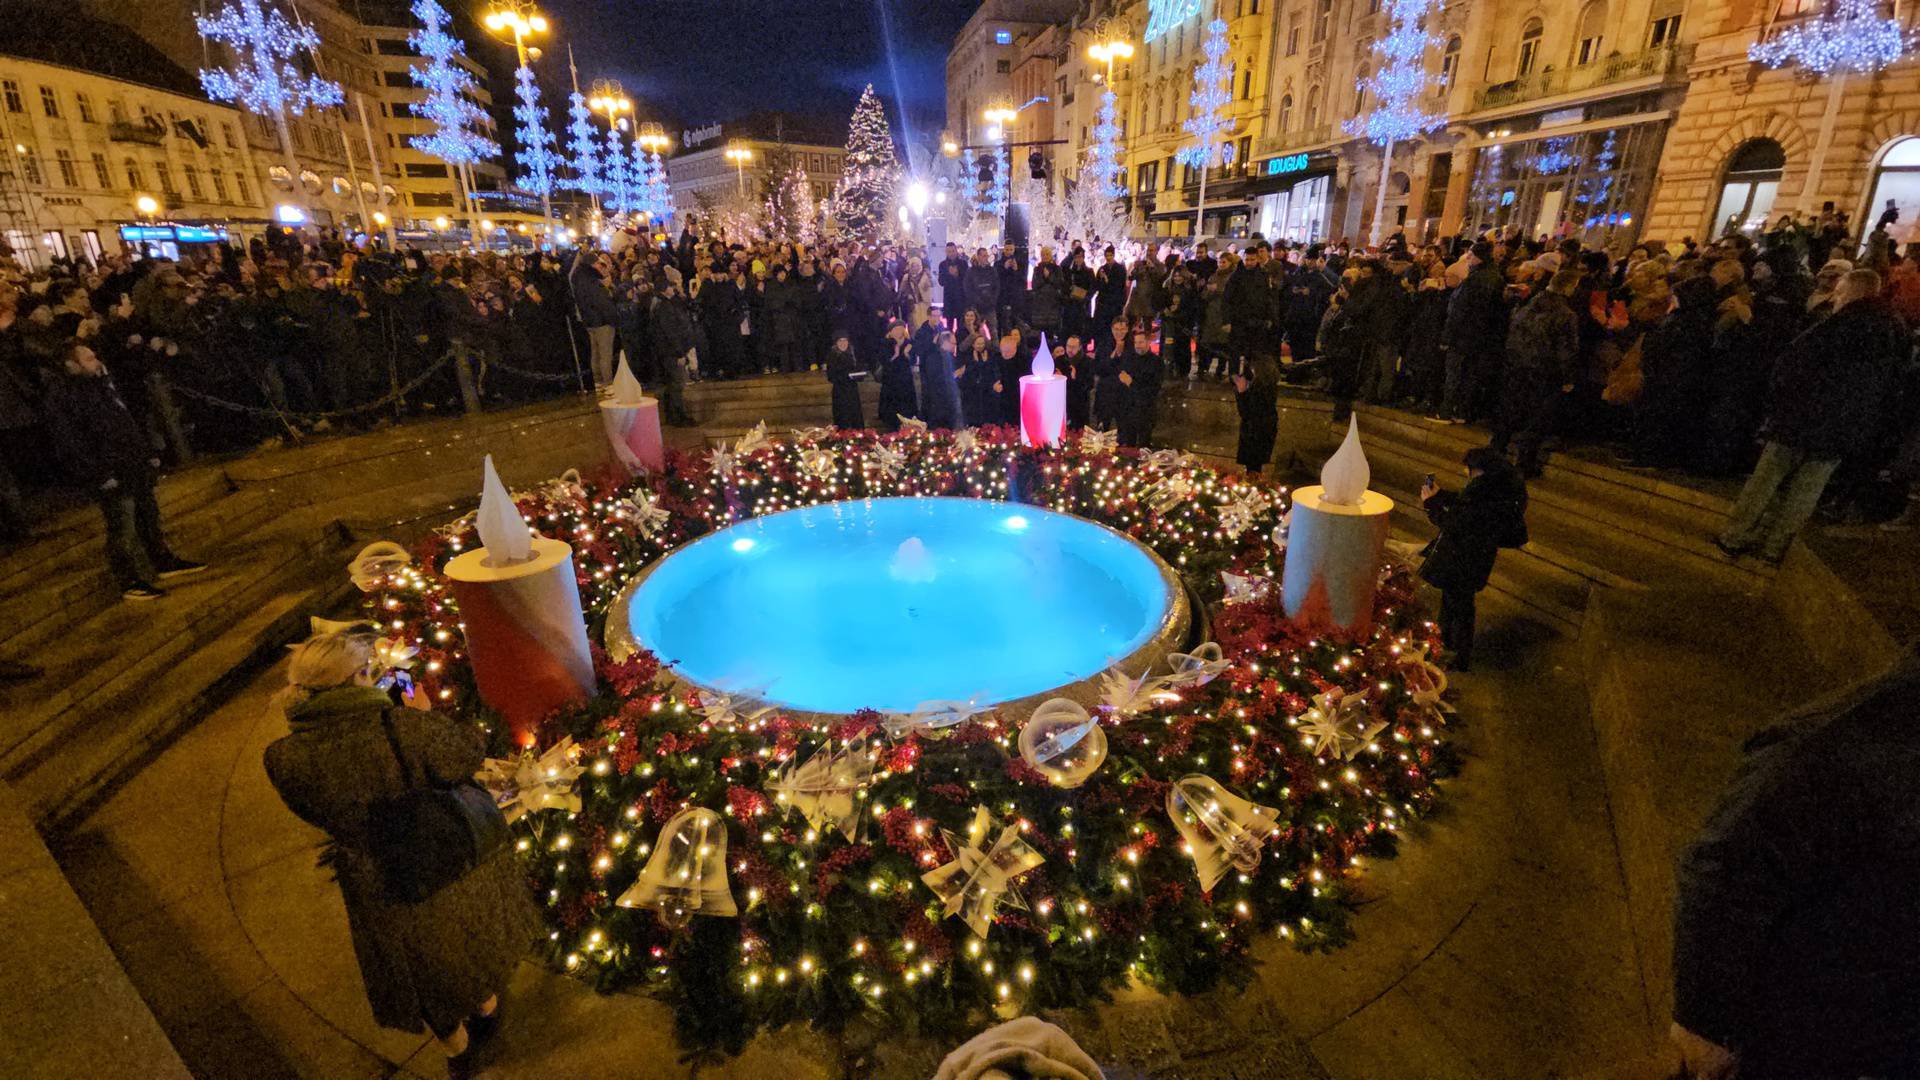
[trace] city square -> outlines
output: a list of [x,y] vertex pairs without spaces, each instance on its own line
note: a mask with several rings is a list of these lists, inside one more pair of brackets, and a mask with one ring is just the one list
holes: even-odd
[[1864,1],[1590,3],[1548,10],[1489,0],[882,0],[757,11],[607,0],[102,0],[56,9],[0,2],[18,40],[0,47],[0,236],[0,904],[12,917],[9,1076],[414,1077],[1900,1077],[1920,1072],[1915,690],[1920,502],[1920,45],[1912,13]]

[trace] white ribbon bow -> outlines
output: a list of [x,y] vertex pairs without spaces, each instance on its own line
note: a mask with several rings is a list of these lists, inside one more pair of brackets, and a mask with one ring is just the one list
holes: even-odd
[[1011,825],[1003,827],[988,847],[994,821],[985,806],[977,806],[964,840],[945,830],[941,831],[947,845],[954,853],[955,859],[921,876],[923,881],[941,900],[946,916],[958,916],[977,937],[985,938],[994,915],[1002,905],[1026,911],[1027,905],[1013,883],[1019,876],[1043,864],[1045,858],[1020,838],[1018,829]]
[[480,784],[494,796],[508,824],[531,812],[547,809],[559,809],[577,813],[581,806],[580,796],[573,790],[575,781],[586,770],[575,762],[577,749],[571,737],[566,737],[537,757],[530,751],[513,758],[485,760],[476,776]]
[[836,828],[850,843],[855,840],[862,821],[859,796],[879,767],[879,747],[863,735],[851,741],[846,747],[835,751],[829,742],[816,749],[804,762],[795,760],[769,774],[764,786],[781,807],[798,810],[813,829]]

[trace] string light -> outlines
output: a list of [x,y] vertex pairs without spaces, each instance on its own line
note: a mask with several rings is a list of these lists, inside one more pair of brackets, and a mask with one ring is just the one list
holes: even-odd
[[214,15],[195,18],[201,37],[228,46],[238,62],[233,68],[212,68],[199,71],[202,87],[212,100],[238,103],[246,111],[277,117],[288,111],[297,116],[313,108],[327,108],[344,103],[342,86],[314,75],[304,75],[291,60],[319,48],[319,35],[310,25],[290,21],[277,9],[260,0],[238,0]]
[[1818,18],[1785,28],[1748,47],[1749,59],[1773,68],[1796,66],[1820,75],[1840,73],[1875,73],[1901,60],[1914,42],[1897,19],[1880,17],[1878,0],[1832,0],[1830,9]]
[[555,190],[557,170],[563,159],[554,149],[555,137],[548,127],[548,112],[539,102],[539,91],[530,67],[523,63],[516,71],[516,96],[518,102],[513,111],[517,124],[515,135],[518,146],[516,159],[521,168],[518,185],[533,194],[548,196]]
[[459,167],[498,155],[501,147],[485,134],[486,115],[476,102],[479,88],[476,78],[458,61],[465,58],[465,45],[450,31],[451,17],[436,0],[415,0],[411,10],[423,27],[409,35],[408,42],[427,63],[409,69],[415,82],[427,91],[427,99],[415,107],[417,115],[433,124],[433,132],[409,138],[409,146]]
[[1347,134],[1364,137],[1378,145],[1387,146],[1413,138],[1443,123],[1445,115],[1421,109],[1418,103],[1430,85],[1423,54],[1437,40],[1426,29],[1430,12],[1436,7],[1436,0],[1387,0],[1386,7],[1392,28],[1372,46],[1382,66],[1361,84],[1373,97],[1376,104],[1366,115],[1349,120],[1343,126]]

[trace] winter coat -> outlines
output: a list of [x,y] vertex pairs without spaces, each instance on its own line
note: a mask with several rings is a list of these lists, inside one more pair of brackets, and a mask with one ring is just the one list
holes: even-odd
[[897,292],[900,315],[911,328],[917,328],[930,312],[932,277],[923,268],[918,274],[906,273],[902,275]]
[[1765,428],[1765,438],[1799,450],[1816,459],[1840,459],[1864,450],[1880,432],[1900,367],[1911,353],[1911,342],[1882,300],[1870,299],[1855,301],[1802,333],[1788,346],[1773,379],[1773,404]]
[[1113,388],[1120,391],[1119,442],[1124,446],[1144,447],[1150,444],[1157,415],[1164,366],[1159,356],[1151,352],[1142,353],[1129,350],[1120,357],[1120,369],[1130,377],[1130,384],[1121,384],[1116,377]]
[[1439,530],[1420,572],[1423,579],[1443,591],[1477,592],[1487,585],[1499,548],[1523,546],[1527,539],[1525,520],[1527,497],[1522,478],[1511,468],[1496,468],[1471,479],[1459,493],[1440,491],[1423,503],[1428,518]]
[[1537,294],[1513,315],[1507,337],[1505,356],[1509,369],[1531,372],[1555,386],[1574,382],[1579,344],[1578,319],[1567,298],[1550,289]]
[[850,353],[835,349],[828,354],[826,372],[831,388],[833,426],[856,431],[865,427],[863,409],[858,382],[868,373]]
[[684,297],[656,297],[650,314],[649,325],[655,353],[663,362],[671,359],[684,358],[688,351],[700,349],[701,334],[689,305]]
[[965,306],[979,313],[984,321],[994,318],[998,309],[1000,290],[1000,280],[997,270],[991,265],[969,264],[964,281]]
[[888,354],[880,364],[880,397],[878,405],[878,428],[883,431],[896,431],[901,417],[917,417],[921,414],[914,380],[912,351],[903,341],[897,352],[889,346]]
[[1913,703],[1920,694],[1920,662],[1910,654],[1890,671],[1803,707],[1746,743],[1744,762],[1690,848],[1678,860],[1673,921],[1673,1020],[1737,1053],[1742,1077],[1909,1077],[1920,1075],[1920,960],[1913,929],[1920,924],[1920,803],[1911,796],[1920,768],[1920,726],[1913,723]]
[[1127,295],[1127,271],[1117,262],[1103,264],[1095,273],[1093,325],[1090,333],[1097,338],[1106,338],[1110,333],[1110,325],[1113,319],[1121,314]]
[[122,398],[111,375],[76,374],[62,371],[51,378],[46,389],[45,403],[56,456],[68,472],[92,491],[112,479],[124,486],[151,480],[155,453]]
[[1166,298],[1164,293],[1168,270],[1149,255],[1135,263],[1130,275],[1133,286],[1124,310],[1129,318],[1139,323],[1146,323],[1157,317],[1165,306]]
[[1041,262],[1034,269],[1028,300],[1029,321],[1035,329],[1056,334],[1062,327],[1063,314],[1069,287],[1066,273],[1054,262]]
[[965,426],[959,387],[954,372],[957,362],[954,354],[936,349],[930,354],[923,355],[921,361],[921,378],[923,391],[925,418],[931,429],[959,430]]
[[944,310],[949,315],[956,314],[964,304],[965,282],[969,262],[962,254],[941,260],[938,273],[939,281],[942,290]]
[[1279,374],[1278,367],[1270,357],[1256,356],[1251,364],[1248,389],[1237,393],[1236,402],[1239,418],[1239,435],[1236,462],[1246,468],[1262,468],[1271,461],[1277,439]]
[[963,369],[958,374],[959,387],[963,405],[961,422],[968,427],[999,422],[999,393],[992,388],[999,379],[998,355],[991,351],[982,354],[969,351],[959,358],[959,367]]
[[591,328],[613,325],[617,316],[612,294],[591,261],[591,252],[583,248],[569,277],[569,281],[578,314],[584,327]]
[[543,928],[528,892],[524,866],[511,844],[503,845],[480,865],[418,905],[388,902],[379,868],[366,850],[368,818],[374,802],[408,789],[381,720],[390,713],[398,747],[415,782],[450,783],[471,778],[484,757],[480,734],[470,725],[442,716],[392,706],[384,691],[348,686],[323,691],[287,710],[291,733],[270,744],[264,753],[267,776],[290,811],[328,834],[322,863],[331,867],[344,899],[354,950],[374,1019],[383,1026],[412,1032],[426,1026],[450,1033],[483,1002],[503,989],[508,977]]
[[1489,264],[1482,263],[1471,270],[1449,300],[1443,343],[1449,350],[1476,357],[1498,352],[1506,338],[1508,323],[1508,306],[1505,297],[1505,281],[1499,271]]
[[1203,346],[1216,349],[1227,347],[1229,340],[1229,319],[1226,299],[1227,285],[1239,270],[1235,269],[1223,274],[1217,271],[1209,277],[1202,290],[1202,309],[1199,328],[1199,340]]
[[1233,339],[1250,341],[1265,333],[1272,315],[1273,305],[1266,275],[1257,269],[1243,265],[1234,271],[1227,280],[1225,298],[1227,319]]

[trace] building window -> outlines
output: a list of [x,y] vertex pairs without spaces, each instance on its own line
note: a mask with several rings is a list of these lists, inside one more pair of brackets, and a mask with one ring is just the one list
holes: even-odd
[[1250,167],[1251,145],[1251,135],[1240,138],[1237,147],[1236,161],[1243,171]]
[[222,203],[229,202],[228,190],[224,173],[222,169],[216,167],[208,170],[216,200]]
[[1310,130],[1318,127],[1320,116],[1320,87],[1309,87],[1305,100],[1305,112],[1304,127]]
[[1311,41],[1316,44],[1324,42],[1329,37],[1333,5],[1333,0],[1316,0],[1316,9]]
[[428,163],[409,163],[404,166],[404,173],[407,177],[416,178],[444,179],[449,176],[446,164]]
[[91,154],[91,160],[99,187],[103,190],[111,190],[113,186],[112,176],[107,158],[103,153],[96,152]]
[[1176,176],[1176,159],[1170,155],[1164,162],[1162,166],[1163,190],[1170,190],[1174,187]]
[[1013,42],[1013,36],[1010,30],[1001,29],[994,32],[994,42],[998,45],[1011,45]]
[[0,80],[0,94],[3,94],[6,110],[12,113],[24,113],[24,105],[19,85],[14,79]]
[[1356,79],[1354,104],[1352,112],[1356,116],[1362,115],[1366,112],[1367,96],[1367,82],[1371,75],[1370,71],[1364,65],[1357,74]]
[[996,73],[1001,74],[1009,74],[1011,69],[1011,61],[1007,59],[1001,59],[996,62]]
[[1578,26],[1575,65],[1584,66],[1600,60],[1607,11],[1605,0],[1596,0],[1581,10]]
[[406,88],[414,86],[410,71],[390,71],[383,73],[383,81],[386,86],[392,88]]
[[254,200],[251,194],[244,170],[236,170],[234,176],[235,188],[239,204],[252,204]]
[[58,97],[54,88],[42,84],[39,88],[43,111],[44,115],[49,118],[59,118],[61,114]]
[[1301,14],[1293,14],[1289,19],[1286,38],[1285,55],[1293,56],[1298,54],[1303,30]]
[[76,160],[70,150],[65,148],[57,148],[56,153],[56,163],[60,173],[62,186],[69,188],[80,188],[81,182]]
[[76,99],[80,121],[85,123],[93,124],[98,122],[97,114],[89,95],[84,92],[76,92]]
[[1244,100],[1250,100],[1252,96],[1254,74],[1251,66],[1242,74],[1240,98]]
[[1648,42],[1649,48],[1658,48],[1670,46],[1678,41],[1681,17],[1678,13],[1653,20],[1650,25]]
[[139,163],[132,156],[124,159],[123,166],[128,185],[131,190],[138,191],[145,186]]
[[1760,138],[1744,143],[1729,157],[1712,226],[1714,236],[1740,231],[1755,236],[1764,226],[1773,204],[1786,162],[1783,148],[1772,139]]
[[36,150],[30,147],[23,147],[20,152],[23,168],[23,174],[28,184],[36,186],[41,186],[45,182]]
[[1543,29],[1540,20],[1536,18],[1528,20],[1523,29],[1515,78],[1524,78],[1532,74],[1537,62]]
[[1294,105],[1294,100],[1291,94],[1285,94],[1281,99],[1278,112],[1278,131],[1283,134],[1290,132]]
[[196,166],[192,164],[183,164],[182,169],[188,191],[192,198],[199,200],[203,199],[204,195],[199,172]]
[[1443,52],[1439,82],[1442,89],[1450,89],[1457,74],[1462,47],[1462,40],[1457,34],[1448,38]]
[[1247,0],[1247,15],[1256,15],[1260,14],[1261,0]]
[[154,167],[161,191],[168,195],[176,195],[176,190],[170,169],[166,162],[156,162]]
[[1910,223],[1920,217],[1920,138],[1908,136],[1894,142],[1881,157],[1873,184],[1873,194],[1867,205],[1866,220],[1878,221],[1890,208],[1900,211],[1900,221]]

